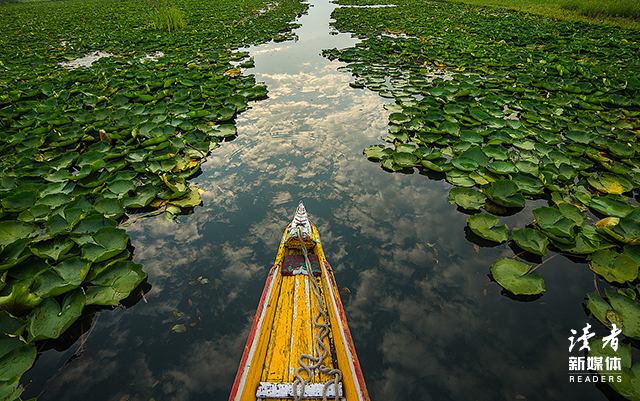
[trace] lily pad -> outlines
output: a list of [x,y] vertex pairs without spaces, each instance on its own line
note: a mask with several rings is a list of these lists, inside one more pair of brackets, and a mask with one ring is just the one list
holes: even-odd
[[94,262],[98,262],[106,260],[120,253],[125,250],[129,239],[129,237],[124,230],[119,229],[112,227],[103,227],[96,231],[96,233],[91,236],[92,243],[87,243],[82,246],[82,258]]
[[632,365],[632,359],[631,344],[619,343],[617,350],[605,344],[603,338],[598,337],[590,341],[588,356],[590,358],[600,358],[604,361],[608,359],[619,358],[621,370],[613,375],[611,371],[606,371],[606,364],[599,365],[597,372],[604,378],[613,376],[617,379],[607,381],[608,385],[612,387],[618,393],[630,400],[635,400],[640,399],[640,364],[637,363]]
[[498,205],[506,207],[516,207],[521,208],[525,206],[526,202],[525,198],[519,191],[517,184],[509,180],[498,180],[488,185],[488,186],[484,191],[485,194],[490,200]]
[[462,187],[455,187],[450,190],[448,198],[449,203],[455,203],[462,208],[472,210],[477,210],[485,205],[486,200],[486,196],[479,191],[475,189]]
[[394,152],[392,155],[393,159],[396,164],[405,168],[410,168],[415,166],[418,160],[416,156],[411,153],[401,152]]
[[543,193],[545,188],[543,182],[537,177],[533,175],[521,172],[519,172],[512,177],[512,180],[523,194],[532,195],[539,195]]
[[638,263],[632,258],[624,253],[620,254],[610,248],[597,251],[590,256],[591,261],[590,266],[591,270],[602,276],[608,281],[622,283],[635,280],[638,276]]
[[384,145],[374,145],[365,149],[363,152],[369,159],[374,160],[379,160],[384,157],[388,157],[393,153],[393,149],[385,147]]
[[31,312],[28,316],[29,341],[36,341],[51,338],[57,338],[80,316],[86,301],[86,297],[83,290],[77,289],[65,295],[61,305],[55,298],[47,298]]
[[622,218],[627,216],[634,211],[634,207],[626,203],[612,199],[608,197],[596,197],[592,198],[589,206],[595,210],[607,216],[617,217]]
[[93,304],[98,305],[118,305],[120,301],[128,296],[147,276],[142,270],[142,265],[127,260],[113,263],[100,272],[90,283],[95,285],[87,287],[87,305]]
[[113,198],[104,198],[97,201],[93,204],[93,208],[98,212],[103,215],[109,218],[118,218],[122,216],[125,212],[120,200]]
[[400,125],[407,122],[411,121],[411,117],[402,113],[392,113],[389,117],[390,122],[394,124]]
[[611,174],[604,173],[596,177],[592,176],[588,176],[588,181],[591,186],[600,192],[617,195],[630,191],[634,188],[633,182],[623,177]]
[[40,228],[35,224],[10,220],[0,221],[0,246],[4,247],[14,242],[24,238],[30,238],[36,236],[40,232]]
[[34,363],[37,353],[35,345],[26,343],[18,337],[14,337],[4,333],[0,333],[0,381],[5,382],[11,382],[17,378],[21,377]]
[[19,283],[14,283],[11,288],[10,292],[5,296],[0,296],[0,310],[4,310],[10,313],[14,316],[22,316],[29,312],[37,305],[42,302],[41,298],[31,292],[29,288]]
[[492,276],[502,287],[516,295],[532,295],[539,294],[546,290],[544,281],[539,274],[528,275],[527,273],[531,270],[531,266],[517,260],[510,258],[500,258],[493,263],[491,269]]
[[488,240],[500,243],[507,241],[508,237],[508,229],[506,225],[496,226],[499,221],[499,218],[489,214],[484,213],[480,213],[470,216],[467,220],[470,229],[477,235]]
[[512,234],[512,238],[517,245],[524,250],[535,254],[545,256],[547,253],[546,247],[548,246],[549,242],[547,237],[538,231],[534,229],[526,227],[527,228],[514,230]]
[[536,224],[546,235],[559,242],[567,244],[571,244],[575,242],[575,238],[581,225],[584,221],[584,214],[580,212],[578,208],[572,205],[563,203],[559,206],[563,209],[552,207],[544,207],[533,210],[533,213],[536,218]]

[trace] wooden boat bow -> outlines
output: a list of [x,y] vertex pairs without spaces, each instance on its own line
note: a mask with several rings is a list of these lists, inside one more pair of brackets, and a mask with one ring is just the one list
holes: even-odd
[[[325,257],[317,228],[309,221],[304,205],[300,202],[293,220],[284,231],[275,262],[268,276],[234,383],[229,401],[298,399],[303,400],[321,399],[369,401],[369,397],[331,268]],[[301,362],[312,367],[310,376],[302,366]],[[328,326],[328,335],[323,335],[323,325]]]

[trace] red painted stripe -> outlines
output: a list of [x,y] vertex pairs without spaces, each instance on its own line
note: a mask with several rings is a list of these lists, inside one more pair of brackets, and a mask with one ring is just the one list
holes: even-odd
[[239,391],[239,387],[242,376],[246,368],[248,357],[253,343],[257,340],[256,335],[257,328],[262,314],[262,310],[266,307],[266,298],[270,282],[274,279],[274,274],[278,266],[276,263],[272,268],[269,274],[261,297],[247,342],[245,346],[239,369],[235,378],[229,400],[233,401]]
[[340,318],[343,324],[345,335],[347,338],[347,345],[353,357],[354,368],[356,371],[356,377],[360,385],[362,392],[363,400],[370,401],[362,372],[349,328],[346,320],[346,316],[344,310],[337,288],[338,288],[330,264],[324,260],[324,264],[327,269],[333,288]]

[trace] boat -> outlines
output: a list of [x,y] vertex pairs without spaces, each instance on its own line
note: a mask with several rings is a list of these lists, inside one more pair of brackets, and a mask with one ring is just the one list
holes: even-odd
[[275,262],[268,275],[230,396],[229,401],[281,400],[285,399],[302,400],[369,401],[369,397],[332,270],[325,257],[317,228],[309,221],[304,204],[300,202],[292,221],[285,229],[277,254]]

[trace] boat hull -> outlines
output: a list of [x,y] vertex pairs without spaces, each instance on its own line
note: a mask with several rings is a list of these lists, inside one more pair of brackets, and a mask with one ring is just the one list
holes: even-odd
[[[283,269],[286,260],[300,259],[289,255],[300,255],[301,249],[290,244],[297,244],[293,238],[291,224],[286,229],[274,264],[269,273],[243,354],[230,397],[230,401],[244,401],[262,399],[276,399],[291,398],[292,385],[295,380],[301,354],[314,354],[317,332],[313,327],[313,319],[316,314],[316,301],[309,280],[314,279],[320,288],[322,307],[327,315],[328,323],[331,332],[323,341],[328,351],[324,364],[331,369],[338,369],[343,373],[339,390],[345,400],[369,401],[364,380],[331,267],[325,258],[316,228],[309,223],[309,236],[313,245],[309,253],[317,256],[319,268],[310,278],[307,274],[291,274],[291,269]],[[304,399],[323,398],[318,393],[333,377],[317,371],[309,385],[305,387]],[[335,386],[328,386],[327,397],[334,399]],[[302,372],[302,377],[306,379],[306,373]],[[261,397],[255,395],[260,391]]]

